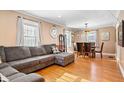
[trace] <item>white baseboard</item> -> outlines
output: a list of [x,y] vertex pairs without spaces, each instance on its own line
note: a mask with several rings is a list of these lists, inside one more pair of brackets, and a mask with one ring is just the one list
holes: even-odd
[[116,56],[116,61],[119,66],[119,68],[124,79],[124,70],[120,63],[120,59],[117,57]]
[[103,53],[103,55],[111,56],[115,56],[116,58],[117,63],[119,66],[119,68],[124,79],[124,70],[120,63],[120,59],[116,57],[116,54],[108,53]]
[[119,61],[118,63],[119,67],[122,75],[124,79],[124,70],[121,65]]
[[120,59],[116,57],[116,61],[119,65]]
[[103,53],[103,55],[111,56],[115,56],[117,54],[111,53]]

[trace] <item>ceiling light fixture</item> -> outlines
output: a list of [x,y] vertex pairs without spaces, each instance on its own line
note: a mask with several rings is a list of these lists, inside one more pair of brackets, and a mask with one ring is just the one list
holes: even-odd
[[84,31],[86,32],[90,32],[90,29],[88,29],[88,23],[85,23],[85,27]]

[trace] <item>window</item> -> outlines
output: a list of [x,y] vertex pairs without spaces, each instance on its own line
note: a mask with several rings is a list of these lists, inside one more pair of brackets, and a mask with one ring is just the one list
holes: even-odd
[[28,20],[24,20],[24,25],[23,23],[24,31],[24,46],[38,46],[39,40],[39,30],[38,23],[37,22],[33,22]]
[[90,31],[92,32],[88,32],[87,35],[87,41],[90,42],[96,42],[96,35],[97,37],[96,31]]
[[71,32],[69,31],[67,31],[65,32],[67,41],[67,47],[71,47],[72,43]]

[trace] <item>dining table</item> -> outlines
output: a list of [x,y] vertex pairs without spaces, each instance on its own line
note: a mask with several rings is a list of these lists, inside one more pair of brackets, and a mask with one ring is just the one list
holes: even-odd
[[95,50],[96,46],[95,48],[95,42],[78,42],[76,43],[77,45],[77,51],[82,55],[91,57],[90,56],[93,58],[95,58]]

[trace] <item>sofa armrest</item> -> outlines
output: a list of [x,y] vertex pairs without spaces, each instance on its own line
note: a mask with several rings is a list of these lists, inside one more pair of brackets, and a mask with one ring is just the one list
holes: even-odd
[[0,82],[9,82],[9,79],[2,74],[0,72]]
[[0,69],[4,68],[9,66],[9,64],[5,63],[1,63],[0,65]]
[[32,74],[28,74],[24,76],[20,77],[17,78],[10,81],[11,82],[44,82],[45,80],[43,77],[35,73],[30,73]]

